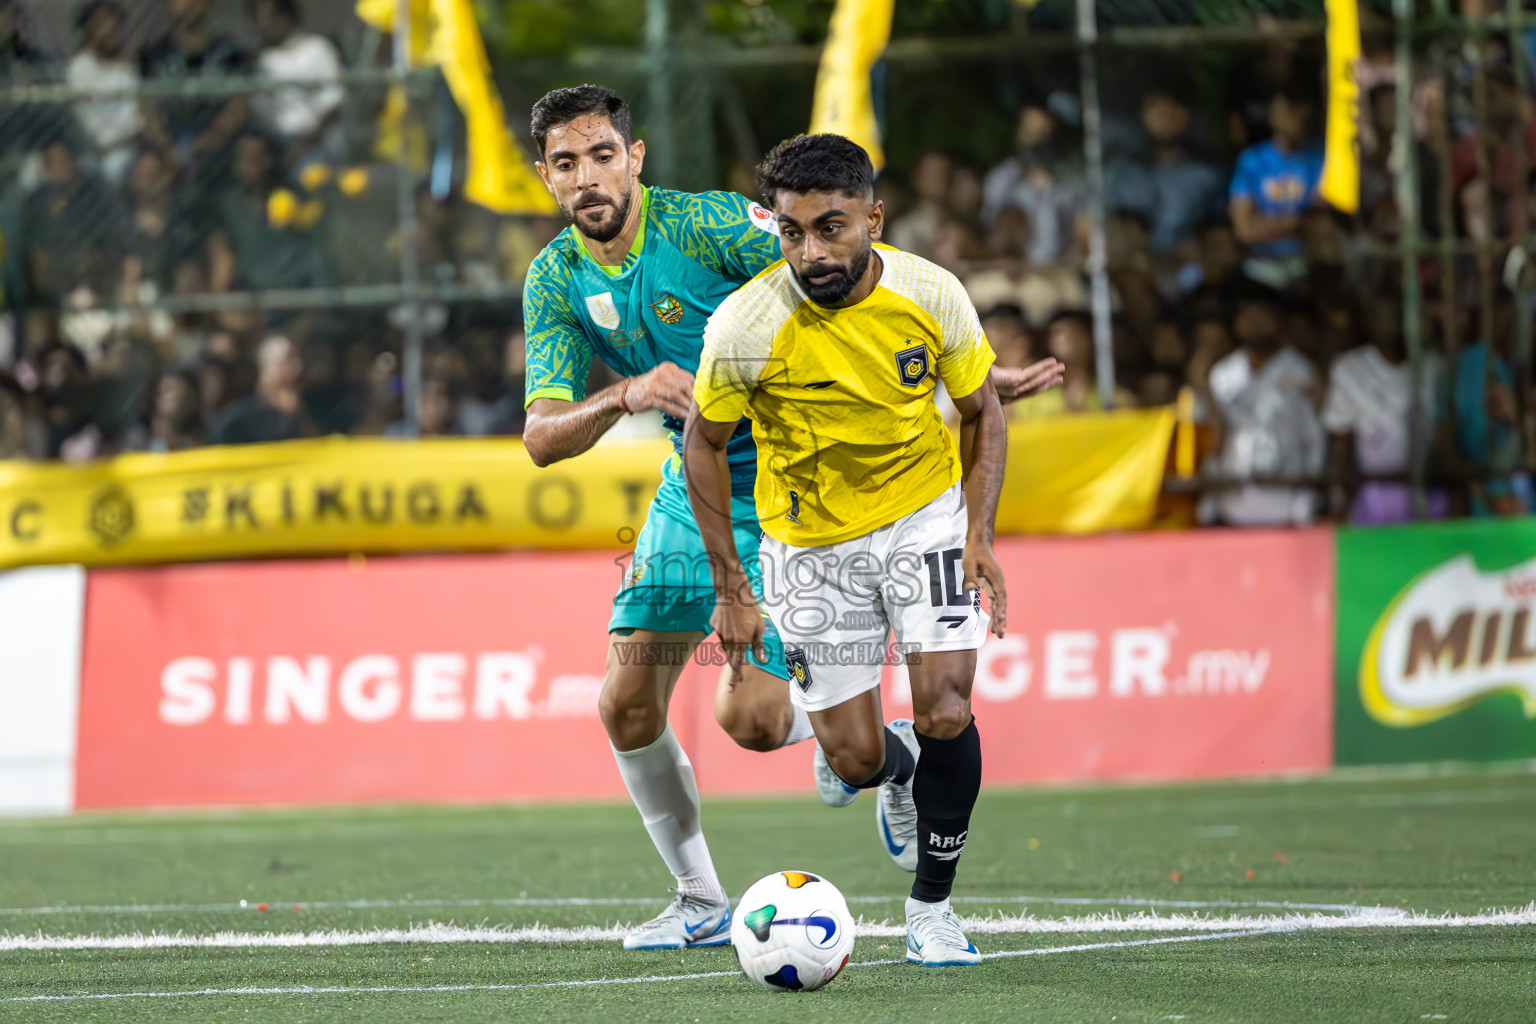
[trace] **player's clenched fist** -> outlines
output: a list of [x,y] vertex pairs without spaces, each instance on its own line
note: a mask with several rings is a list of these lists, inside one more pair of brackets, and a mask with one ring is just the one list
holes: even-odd
[[623,395],[623,405],[631,413],[657,409],[678,419],[685,419],[689,411],[694,383],[694,376],[674,363],[665,361],[644,374],[631,378]]
[[1005,635],[1007,598],[1003,575],[990,545],[970,541],[965,547],[962,556],[962,566],[964,574],[964,589],[968,591],[979,588],[987,595],[990,606],[990,631],[1000,638]]

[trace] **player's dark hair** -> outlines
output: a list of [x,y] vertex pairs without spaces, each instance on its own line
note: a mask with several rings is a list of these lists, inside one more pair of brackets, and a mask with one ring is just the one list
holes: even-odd
[[114,0],[92,0],[80,8],[77,14],[75,24],[77,29],[82,30],[93,20],[98,13],[107,13],[113,15],[122,23],[127,24],[127,16],[123,7]]
[[556,89],[547,93],[534,104],[531,114],[531,132],[540,159],[543,158],[547,136],[550,131],[579,117],[589,115],[607,117],[626,145],[633,142],[632,116],[627,103],[613,91],[599,86],[585,84],[579,86]]
[[1068,307],[1057,310],[1047,321],[1044,328],[1046,334],[1059,324],[1074,321],[1081,323],[1085,328],[1091,332],[1093,328],[1093,318],[1091,312],[1085,308],[1079,307]]
[[802,194],[813,192],[831,192],[857,197],[873,197],[875,173],[870,158],[863,148],[843,136],[832,134],[797,135],[780,143],[769,152],[757,169],[759,189],[765,203],[772,205],[776,192],[783,191]]
[[1255,304],[1268,306],[1281,313],[1293,308],[1294,305],[1285,294],[1270,286],[1243,275],[1233,286],[1232,295],[1235,307]]
[[1226,213],[1217,213],[1201,220],[1194,228],[1194,234],[1198,236],[1207,232],[1216,231],[1232,231],[1232,224],[1230,218]]
[[1027,327],[1027,319],[1022,309],[1018,304],[1006,302],[1000,302],[989,307],[979,313],[979,319],[1004,318],[1014,321],[1023,326]]
[[264,2],[269,3],[277,13],[296,26],[302,24],[302,15],[296,0],[248,0],[248,10],[253,16],[260,5]]
[[1275,97],[1282,99],[1292,107],[1298,109],[1304,109],[1310,112],[1317,110],[1320,104],[1319,88],[1304,77],[1295,77],[1282,84],[1275,92]]

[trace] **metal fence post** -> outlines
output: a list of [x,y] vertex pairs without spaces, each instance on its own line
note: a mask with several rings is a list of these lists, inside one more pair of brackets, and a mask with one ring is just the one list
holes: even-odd
[[1086,172],[1089,188],[1089,258],[1090,292],[1096,360],[1096,382],[1104,409],[1114,408],[1115,372],[1113,357],[1113,332],[1110,287],[1107,270],[1107,250],[1102,128],[1096,59],[1097,35],[1095,0],[1077,0],[1077,30],[1080,67]]
[[647,154],[649,166],[646,179],[666,187],[676,187],[675,177],[676,153],[673,143],[671,74],[668,64],[671,51],[669,0],[647,0],[644,27],[644,39],[650,75],[647,96],[646,134],[649,142]]
[[1419,194],[1416,144],[1412,136],[1413,48],[1413,0],[1392,0],[1395,23],[1396,128],[1402,144],[1402,165],[1395,182],[1400,230],[1399,236],[1403,297],[1403,329],[1410,370],[1410,476],[1414,519],[1424,518],[1426,507],[1424,486],[1428,447],[1423,421],[1422,392],[1425,372],[1422,345],[1422,306],[1417,270],[1420,241]]
[[410,165],[410,147],[406,144],[407,124],[411,109],[410,76],[412,29],[410,0],[397,0],[393,38],[393,76],[405,102],[400,142],[397,155],[397,212],[400,244],[399,267],[403,300],[401,307],[404,338],[401,369],[403,416],[407,437],[419,436],[418,413],[422,385],[423,339],[420,290],[419,239],[414,177]]
[[[1529,382],[1531,363],[1534,323],[1529,272],[1521,272],[1518,280],[1509,283],[1515,302],[1516,334],[1511,352],[1519,379]],[[1525,20],[1519,0],[1506,0],[1505,11],[1507,38],[1517,92],[1522,98],[1530,95],[1530,75],[1525,59],[1523,31],[1531,24]],[[1531,124],[1530,110],[1526,103],[1521,103],[1519,128],[1515,136],[1514,148],[1518,188],[1525,189],[1528,181],[1532,154],[1527,151],[1526,143]],[[1528,245],[1531,225],[1526,204],[1516,202],[1512,238],[1515,245]]]

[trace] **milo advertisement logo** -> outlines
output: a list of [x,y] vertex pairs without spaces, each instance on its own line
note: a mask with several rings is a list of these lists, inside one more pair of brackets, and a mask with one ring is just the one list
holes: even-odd
[[1387,528],[1342,529],[1337,532],[1335,755],[1339,765],[1458,760],[1477,761],[1536,758],[1536,517],[1460,521]]
[[1536,558],[1506,571],[1482,572],[1470,555],[1461,555],[1423,574],[1403,590],[1380,617],[1367,642],[1359,672],[1360,698],[1370,716],[1386,726],[1413,727],[1442,718],[1497,692],[1512,692],[1520,696],[1526,717],[1536,716],[1536,624],[1532,620],[1532,603],[1536,593]]

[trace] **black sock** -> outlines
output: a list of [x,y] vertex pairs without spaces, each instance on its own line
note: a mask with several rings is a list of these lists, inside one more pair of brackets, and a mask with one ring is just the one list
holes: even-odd
[[913,796],[917,813],[918,862],[911,897],[921,902],[938,903],[949,897],[981,782],[982,762],[979,734],[974,720],[954,739],[943,740],[916,733],[921,752],[913,781]]
[[877,788],[887,781],[894,781],[898,784],[904,784],[913,777],[916,761],[906,744],[887,726],[885,732],[885,761],[882,767],[866,780],[860,781],[843,780],[847,785],[859,789],[870,789]]

